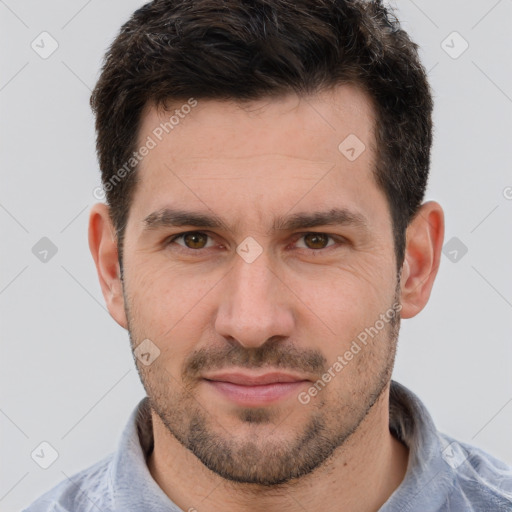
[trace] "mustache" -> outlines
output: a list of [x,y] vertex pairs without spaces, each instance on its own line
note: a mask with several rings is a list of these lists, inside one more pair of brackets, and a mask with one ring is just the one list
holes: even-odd
[[187,357],[182,366],[182,380],[193,380],[206,371],[228,369],[232,367],[239,367],[251,369],[264,368],[268,367],[291,370],[303,373],[309,373],[321,375],[327,370],[327,361],[324,355],[318,351],[310,349],[299,349],[294,346],[281,344],[275,341],[268,340],[265,344],[258,347],[246,348],[237,343],[232,343],[222,347],[206,347],[196,350]]

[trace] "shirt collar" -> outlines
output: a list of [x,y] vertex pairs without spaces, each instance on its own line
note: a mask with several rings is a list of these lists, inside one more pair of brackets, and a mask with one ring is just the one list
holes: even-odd
[[390,512],[398,510],[402,512],[407,512],[420,509],[424,512],[437,512],[441,508],[452,488],[456,474],[442,455],[448,443],[439,433],[426,407],[416,395],[404,386],[395,381],[391,381],[389,405],[390,409],[390,431],[409,448],[409,455],[407,472],[402,482],[386,502],[379,512]]
[[111,467],[110,490],[115,511],[138,512],[142,510],[152,510],[152,512],[177,512],[181,510],[174,504],[158,485],[153,478],[147,466],[147,458],[153,448],[152,420],[148,397],[144,397],[138,404],[132,413],[122,434],[120,442]]

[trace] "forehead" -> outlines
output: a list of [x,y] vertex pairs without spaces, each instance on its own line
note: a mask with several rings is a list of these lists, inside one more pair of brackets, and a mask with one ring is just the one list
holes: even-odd
[[172,102],[165,111],[150,103],[146,105],[141,117],[139,132],[139,144],[143,144],[147,136],[153,136],[158,145],[175,142],[172,156],[174,160],[218,156],[245,158],[258,155],[263,151],[268,155],[286,155],[307,161],[331,161],[339,156],[338,144],[350,135],[355,135],[367,146],[373,146],[375,117],[371,98],[359,88],[353,85],[343,85],[308,96],[299,97],[294,94],[243,102],[228,100],[185,99]]
[[[223,211],[236,215],[242,214],[261,221],[281,209],[291,208],[300,201],[302,210],[310,204],[326,203],[328,208],[357,206],[378,208],[372,193],[378,193],[373,177],[375,147],[374,138],[375,116],[371,100],[364,92],[352,85],[345,85],[303,98],[292,95],[246,102],[207,100],[197,99],[176,101],[165,110],[147,104],[142,116],[138,136],[139,147],[147,144],[150,139],[152,148],[139,164],[139,182],[133,204],[139,219],[169,204],[183,210],[193,203],[196,211],[198,206],[204,210]],[[345,204],[334,204],[338,199]]]

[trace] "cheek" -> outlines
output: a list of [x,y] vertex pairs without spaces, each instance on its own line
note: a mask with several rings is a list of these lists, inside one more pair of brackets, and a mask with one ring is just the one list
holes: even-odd
[[[151,340],[160,348],[162,360],[168,358],[178,361],[192,350],[191,341],[201,339],[203,329],[208,321],[208,315],[212,314],[208,299],[210,293],[219,279],[213,275],[194,273],[184,273],[165,265],[155,265],[136,263],[125,274],[131,277],[126,280],[126,289],[129,303],[132,334],[138,342],[146,338]],[[139,269],[138,273],[133,271]]]
[[[391,304],[394,288],[394,284],[391,271],[387,277],[383,267],[380,273],[371,271],[371,266],[365,274],[359,265],[357,269],[347,268],[329,272],[319,272],[317,277],[305,285],[304,280],[300,283],[296,282],[297,292],[307,307],[301,306],[302,310],[300,317],[307,319],[302,326],[306,335],[307,343],[321,351],[331,366],[339,356],[343,357],[347,352],[351,362],[343,371],[345,375],[355,375],[368,372],[367,368],[375,368],[380,360],[387,356],[388,343],[374,343],[387,335],[388,325],[379,330],[376,337],[374,327],[381,314],[385,314]],[[359,345],[354,347],[354,341]]]
[[290,286],[305,305],[335,331],[341,327],[340,335],[346,332],[351,326],[360,327],[369,321],[375,321],[374,317],[382,313],[380,309],[388,307],[389,290],[393,288],[394,284],[389,276],[385,277],[382,271],[378,272],[369,265],[367,272],[359,264],[357,268],[353,268],[346,266],[328,270],[324,268],[306,278],[296,279]]

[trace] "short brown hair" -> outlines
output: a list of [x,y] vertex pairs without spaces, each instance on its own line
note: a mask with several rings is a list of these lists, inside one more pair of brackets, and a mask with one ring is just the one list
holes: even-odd
[[117,235],[121,269],[123,234],[137,180],[136,167],[113,187],[111,180],[134,152],[143,108],[150,102],[164,107],[168,102],[187,98],[253,100],[295,92],[300,96],[345,83],[357,85],[371,96],[376,110],[376,161],[374,173],[378,185],[386,195],[393,223],[395,250],[398,269],[402,266],[405,250],[405,230],[422,202],[427,184],[432,140],[432,97],[425,70],[419,60],[417,46],[401,28],[397,19],[380,1],[348,0],[154,0],[137,10],[123,26],[105,56],[101,74],[91,97],[91,106],[96,116],[97,150],[107,202]]

